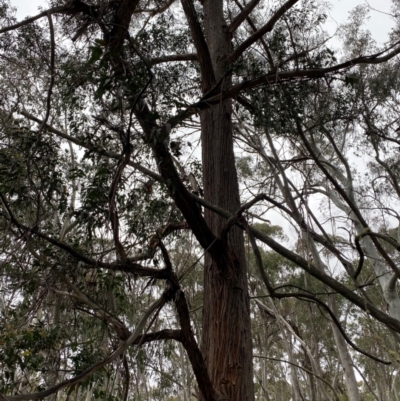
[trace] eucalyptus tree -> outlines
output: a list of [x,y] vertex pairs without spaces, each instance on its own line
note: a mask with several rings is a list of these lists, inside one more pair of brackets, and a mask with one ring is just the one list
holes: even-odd
[[[345,333],[329,301],[298,286],[294,292],[270,280],[255,237],[328,288],[395,332],[400,334],[400,322],[391,303],[389,313],[371,301],[359,279],[365,255],[377,264],[376,275],[394,295],[399,271],[395,260],[381,247],[381,238],[397,246],[397,242],[371,229],[352,189],[350,168],[341,150],[347,145],[348,126],[364,114],[374,133],[382,131],[375,109],[352,108],[347,102],[356,96],[351,90],[359,70],[385,68],[400,51],[395,31],[390,45],[367,55],[353,52],[341,63],[326,45],[327,37],[321,26],[326,18],[324,4],[312,1],[289,0],[285,2],[204,0],[148,0],[94,1],[54,1],[38,15],[17,23],[9,3],[1,2],[1,78],[2,82],[0,170],[3,287],[1,320],[6,339],[3,386],[7,400],[40,399],[58,393],[67,400],[75,390],[81,400],[84,385],[99,398],[108,395],[130,399],[130,373],[137,346],[168,339],[181,343],[192,368],[201,399],[254,400],[251,316],[243,230],[247,233],[267,295],[275,299],[296,298],[316,303],[330,316],[341,336],[361,352]],[[251,226],[249,215],[262,220],[262,207],[258,216],[248,210],[258,202],[282,210],[304,235],[312,255],[290,250],[268,233]],[[324,194],[351,219],[358,232],[341,248],[309,209],[306,197],[316,192]],[[242,188],[236,173],[234,136],[240,136],[238,146],[260,157],[264,164],[253,188]],[[199,250],[193,260],[178,261],[174,250],[184,230],[189,230]],[[187,298],[189,282],[201,298],[202,322],[195,334]],[[354,281],[350,282],[322,267],[334,257]],[[286,337],[287,353],[293,333],[276,309],[275,317]],[[298,186],[288,174],[288,168],[301,171],[302,182]],[[189,280],[193,271],[202,267],[203,279]],[[323,260],[319,256],[322,247],[329,255]],[[385,170],[388,177],[397,174],[389,167]],[[281,155],[276,149],[279,143],[286,149]],[[14,342],[18,327],[23,336]],[[200,163],[196,159],[196,149],[201,149]],[[136,394],[150,392],[145,385]],[[328,131],[338,130],[337,138]],[[353,258],[360,260],[354,269]],[[292,381],[297,381],[294,367]]]

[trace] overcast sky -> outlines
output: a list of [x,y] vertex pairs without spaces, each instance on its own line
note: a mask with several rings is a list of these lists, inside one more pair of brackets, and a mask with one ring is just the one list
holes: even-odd
[[[373,37],[379,44],[383,44],[388,38],[388,33],[394,24],[390,17],[383,13],[390,13],[391,9],[391,0],[368,0],[368,4],[373,8],[380,11],[371,11],[367,27],[371,32]],[[332,7],[329,20],[327,24],[327,28],[332,35],[335,32],[337,25],[346,21],[349,11],[359,4],[366,4],[365,0],[329,0]],[[17,9],[17,13],[18,19],[22,19],[28,16],[36,15],[39,6],[47,5],[45,0],[11,0],[11,2]]]
[[368,3],[364,0],[331,0],[332,9],[330,13],[330,17],[327,24],[327,27],[331,33],[334,33],[338,24],[345,22],[348,17],[349,12],[358,5],[367,4],[371,7],[370,16],[366,26],[371,32],[373,38],[380,44],[385,43],[388,39],[388,34],[394,26],[394,22],[391,17],[386,14],[391,12],[391,0],[369,0]]

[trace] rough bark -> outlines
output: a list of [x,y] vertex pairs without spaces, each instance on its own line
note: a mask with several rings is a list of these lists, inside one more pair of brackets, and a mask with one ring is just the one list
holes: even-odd
[[[232,401],[254,400],[252,369],[252,349],[248,293],[247,286],[243,233],[236,227],[232,227],[226,238],[221,240],[219,256],[205,254],[202,344],[202,350],[212,383],[219,395]],[[201,123],[204,197],[208,201],[234,213],[240,208],[239,190],[234,157],[232,129],[232,104],[230,99],[201,112]],[[205,34],[212,61],[216,82],[220,82],[220,91],[230,87],[230,80],[226,73],[226,61],[231,47],[229,34],[223,15],[223,0],[204,0]],[[225,219],[206,209],[205,218],[215,236],[219,236],[225,224]]]

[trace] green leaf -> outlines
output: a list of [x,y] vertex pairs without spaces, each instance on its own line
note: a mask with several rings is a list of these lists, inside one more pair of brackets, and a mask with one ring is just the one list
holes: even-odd
[[103,50],[101,47],[97,46],[90,46],[91,52],[92,53],[90,59],[89,58],[89,63],[92,64],[99,60],[102,54],[103,54]]

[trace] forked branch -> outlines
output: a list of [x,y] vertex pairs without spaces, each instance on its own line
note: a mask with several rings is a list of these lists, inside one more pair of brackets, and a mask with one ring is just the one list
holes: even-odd
[[228,28],[229,32],[232,33],[237,29],[250,14],[260,1],[261,0],[251,0],[243,9],[241,6],[241,11],[234,19]]
[[280,7],[265,25],[247,39],[234,50],[230,57],[230,62],[235,62],[247,49],[264,35],[272,30],[281,17],[300,0],[289,0]]

